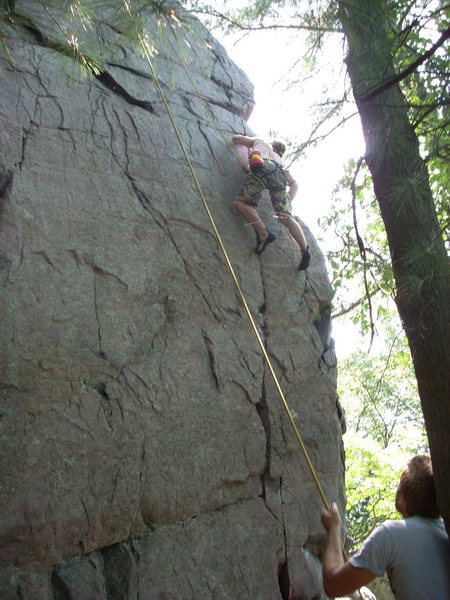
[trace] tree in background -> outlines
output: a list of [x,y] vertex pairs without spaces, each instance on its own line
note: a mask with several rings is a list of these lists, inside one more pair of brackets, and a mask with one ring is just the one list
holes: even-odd
[[396,519],[400,516],[395,510],[394,505],[395,493],[399,478],[405,464],[411,455],[405,456],[406,452],[394,451],[380,452],[379,446],[370,438],[353,433],[346,445],[346,492],[347,496],[346,515],[347,532],[351,540],[351,551],[357,550],[365,539],[376,527],[387,519]]
[[378,204],[372,190],[371,178],[367,168],[360,160],[358,166],[353,159],[348,164],[344,175],[335,187],[326,216],[319,219],[320,232],[318,237],[325,247],[328,238],[333,240],[332,247],[326,252],[330,269],[331,283],[335,293],[332,318],[348,317],[358,328],[362,336],[370,336],[368,350],[378,330],[381,335],[385,324],[393,320],[392,307],[394,306],[395,286],[384,225],[381,218]]
[[[409,345],[416,375],[435,473],[437,495],[450,533],[450,500],[448,494],[450,466],[450,446],[448,442],[448,428],[450,421],[450,266],[437,216],[426,163],[420,154],[419,141],[412,121],[411,110],[400,87],[400,82],[406,78],[405,72],[409,67],[403,46],[401,52],[397,52],[401,41],[404,46],[408,38],[407,32],[399,31],[399,23],[394,20],[402,3],[386,2],[379,0],[339,1],[339,18],[343,25],[348,45],[347,66],[366,141],[366,153],[364,158],[371,172],[376,197],[379,204],[387,235],[396,287],[395,300]],[[418,70],[413,70],[416,76],[420,77]],[[445,32],[449,37],[450,27]]]
[[335,292],[333,318],[349,318],[357,327],[361,335],[359,347],[339,362],[338,392],[341,405],[345,407],[346,425],[345,443],[346,451],[346,491],[347,495],[346,516],[348,533],[356,550],[367,535],[380,523],[387,519],[400,518],[394,507],[395,493],[399,477],[409,458],[415,453],[429,453],[417,385],[408,348],[394,302],[395,288],[385,231],[376,200],[371,189],[370,173],[363,165],[359,169],[357,178],[355,161],[351,161],[344,176],[334,190],[333,199],[327,215],[319,221],[325,238],[332,236],[334,243],[328,254],[332,283]]
[[347,523],[348,531],[356,547],[383,520],[401,517],[394,509],[395,492],[401,472],[411,456],[415,454],[428,452],[426,436],[416,383],[405,338],[389,324],[383,336],[389,342],[387,348],[370,355],[361,351],[352,353],[339,362],[338,391],[341,403],[345,408],[347,431],[345,436],[346,458]]

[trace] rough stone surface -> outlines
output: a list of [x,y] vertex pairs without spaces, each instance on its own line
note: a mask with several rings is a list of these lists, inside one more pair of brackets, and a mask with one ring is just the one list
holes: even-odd
[[[10,34],[6,41],[14,63],[0,62],[0,265],[1,301],[0,522],[0,598],[35,600],[245,600],[311,599],[322,597],[319,561],[324,536],[318,517],[321,502],[271,378],[145,59],[103,18],[92,34],[102,40],[107,71],[99,78],[80,79],[73,61],[45,45],[36,45]],[[335,388],[336,364],[329,331],[330,288],[322,253],[305,225],[313,256],[308,271],[298,273],[299,252],[283,227],[272,220],[267,198],[262,213],[278,238],[259,258],[254,252],[254,235],[230,206],[243,175],[226,142],[234,132],[249,131],[245,124],[253,105],[251,84],[200,24],[182,56],[179,41],[167,34],[154,39],[159,51],[155,61],[158,76],[208,204],[324,491],[330,500],[343,501],[341,423]],[[61,34],[39,3],[21,1],[15,7],[30,14],[49,40]]]

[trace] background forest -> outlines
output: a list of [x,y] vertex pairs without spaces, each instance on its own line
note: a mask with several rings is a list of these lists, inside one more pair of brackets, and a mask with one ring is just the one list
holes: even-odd
[[[292,47],[292,63],[282,65],[285,89],[301,97],[303,89],[318,77],[330,55],[325,52],[331,43],[342,50],[333,56],[340,81],[319,88],[310,113],[311,129],[300,139],[291,139],[290,163],[300,160],[317,149],[337,129],[344,126],[351,117],[360,116],[366,144],[365,154],[351,158],[336,185],[331,201],[319,221],[335,294],[332,318],[348,318],[357,326],[360,337],[355,349],[339,362],[339,396],[346,413],[347,522],[356,546],[379,521],[393,517],[393,497],[399,473],[412,453],[431,451],[437,477],[437,485],[448,528],[450,515],[448,430],[450,405],[450,302],[449,236],[450,206],[449,72],[450,2],[430,0],[331,0],[225,2],[219,13],[216,3],[182,2],[183,9],[172,3],[117,0],[108,2],[131,37],[143,42],[141,12],[150,6],[161,15],[161,26],[176,32],[179,27],[196,31],[190,15],[194,15],[220,34],[267,30],[297,36],[301,43]],[[63,32],[65,40],[58,50],[75,58],[85,72],[98,75],[102,68],[102,56],[94,40],[84,40],[94,2],[87,0],[66,0],[67,10],[73,14],[74,30]],[[11,26],[29,38],[35,37],[32,19],[16,10],[15,1],[0,0],[0,19],[5,32]],[[39,3],[51,12],[52,1]],[[35,39],[35,43],[46,44],[48,40]],[[257,134],[279,133],[268,130]],[[256,58],[264,61],[264,52]]]

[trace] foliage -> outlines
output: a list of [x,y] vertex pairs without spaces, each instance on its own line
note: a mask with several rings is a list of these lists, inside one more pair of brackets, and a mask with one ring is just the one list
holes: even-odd
[[347,500],[346,513],[348,534],[352,541],[352,551],[357,549],[374,528],[386,519],[394,519],[400,517],[394,508],[395,492],[399,477],[410,455],[398,449],[381,452],[378,444],[371,439],[359,434],[353,433],[347,441],[346,450],[346,482]]
[[[326,239],[333,239],[333,247],[327,250],[327,257],[331,272],[331,283],[335,291],[333,319],[348,313],[353,322],[358,324],[363,335],[370,331],[374,320],[382,321],[393,314],[386,309],[394,295],[394,284],[385,231],[377,203],[370,189],[370,178],[367,170],[364,166],[360,169],[357,180],[354,176],[356,162],[350,161],[345,174],[336,186],[327,215],[319,220],[321,233],[319,238],[325,246]],[[377,301],[375,308],[370,312],[369,303],[373,304]],[[352,198],[351,189],[353,189],[353,202]]]
[[380,349],[372,356],[364,352],[356,351],[340,362],[339,393],[342,402],[345,406],[348,427],[356,433],[372,439],[384,450],[389,447],[410,448],[411,452],[423,450],[425,445],[423,422],[415,379],[408,350],[400,331],[390,329],[384,336],[389,339],[389,345]]
[[[351,192],[352,183],[357,173],[356,161],[349,164],[345,175],[335,191],[329,214],[320,221],[324,239],[333,232],[337,239],[342,239],[341,255],[333,248],[328,254],[329,263],[332,269],[332,280],[336,290],[335,305],[335,316],[352,309],[352,320],[359,323],[363,334],[369,327],[375,329],[374,324],[384,311],[382,303],[372,308],[371,297],[394,296],[394,285],[385,231],[374,195],[370,191],[372,183],[366,169],[362,183],[360,173],[356,182],[356,194]],[[437,216],[446,245],[450,250],[450,205],[448,192],[450,168],[448,94],[449,76],[444,64],[448,62],[448,51],[443,48],[430,58],[426,65],[401,82],[405,96],[409,103],[410,120],[421,142],[422,153],[426,160]],[[428,20],[429,38],[419,35],[420,30],[417,12],[405,12],[404,19],[410,18],[404,34],[407,38],[406,51],[398,40],[396,56],[400,67],[407,68],[413,59],[421,55],[431,42],[433,30]],[[430,247],[410,250],[410,259],[422,274],[420,278],[403,278],[403,292],[414,295],[421,292],[436,268],[440,268]],[[399,181],[395,189],[396,201],[400,210],[416,197],[418,205],[422,188],[427,185],[427,174],[422,172],[421,177],[411,176]],[[363,214],[367,225],[363,237],[364,250],[359,247],[355,223],[352,230],[351,217],[356,210],[359,222]],[[326,116],[321,117],[321,105],[316,130],[322,130],[332,116],[331,109]],[[340,104],[343,111],[348,103],[336,98],[327,103],[338,108]],[[310,142],[319,137],[315,137],[297,148],[297,155],[301,154]],[[411,3],[410,8],[420,3]]]
[[[437,133],[444,135],[448,123],[445,117],[436,122],[436,127],[421,134],[414,119],[418,107],[412,104],[408,86],[413,74],[419,77],[422,66],[443,51],[445,42],[450,38],[450,27],[436,32],[438,9],[444,17],[446,7],[434,2],[411,2],[401,16],[396,10],[402,3],[382,0],[360,0],[354,11],[347,8],[357,4],[342,0],[339,15],[345,29],[348,46],[348,70],[367,141],[366,160],[373,176],[375,192],[383,214],[396,281],[396,303],[409,343],[417,378],[435,472],[436,491],[446,525],[450,529],[450,503],[448,497],[448,467],[450,456],[446,434],[441,425],[450,418],[449,346],[450,342],[450,266],[443,236],[436,218],[437,205],[430,189],[425,163],[430,158],[423,152],[426,145],[437,140]],[[438,39],[427,38],[427,47],[420,47],[420,56],[414,55],[416,37],[412,36],[410,45],[402,40],[410,38],[409,31],[401,30],[403,16],[411,13],[420,6],[428,11],[427,18]],[[436,102],[429,96],[425,101],[420,97],[421,109],[428,105],[438,116],[447,101],[441,91],[448,82],[447,72],[440,72],[435,76]],[[416,12],[416,18],[409,24],[416,34],[425,32],[423,15]],[[390,8],[389,20],[383,20],[382,11]],[[405,63],[399,62],[406,55]],[[402,52],[397,51],[403,43]]]
[[301,2],[294,0],[254,0],[250,3],[244,3],[233,0],[225,0],[220,10],[217,9],[217,4],[193,0],[183,2],[191,12],[200,16],[212,27],[218,27],[228,32],[238,30],[283,29],[307,29],[312,32],[325,32],[331,30],[336,30],[336,9],[335,2],[328,0],[308,0]]
[[[401,81],[402,90],[408,103],[410,121],[418,137],[421,141],[423,154],[426,159],[437,214],[448,250],[450,248],[449,230],[450,220],[450,207],[448,191],[450,182],[450,104],[448,96],[450,77],[448,67],[450,56],[450,44],[444,44],[408,77]],[[441,2],[423,2],[403,3],[399,6],[404,9],[395,31],[396,47],[395,59],[399,70],[406,70],[410,64],[419,58],[436,40],[438,33],[449,36],[448,6]]]
[[394,508],[395,491],[400,473],[412,455],[429,452],[417,389],[409,352],[399,326],[393,330],[394,314],[386,319],[386,330],[382,337],[388,342],[386,347],[376,348],[372,355],[359,351],[353,352],[339,363],[338,391],[341,403],[345,408],[347,431],[345,436],[346,458],[347,528],[355,547],[382,521],[399,517]]
[[[335,290],[334,315],[347,315],[359,328],[363,340],[370,338],[367,344],[371,354],[358,349],[339,362],[338,393],[346,412],[347,432],[345,437],[346,457],[347,528],[356,548],[377,524],[388,518],[398,518],[393,502],[399,474],[409,458],[416,453],[429,451],[411,358],[394,303],[394,283],[385,231],[378,207],[370,187],[371,182],[366,167],[361,168],[355,180],[356,163],[351,162],[335,190],[329,214],[320,221],[322,230],[329,235],[332,229],[334,240],[341,240],[327,254]],[[351,200],[352,192],[354,196],[353,208]],[[373,332],[375,339],[372,347]]]

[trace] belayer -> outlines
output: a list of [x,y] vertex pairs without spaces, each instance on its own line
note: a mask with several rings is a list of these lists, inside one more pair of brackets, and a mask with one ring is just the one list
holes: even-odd
[[375,529],[356,553],[347,561],[343,560],[340,543],[341,519],[335,504],[328,509],[322,509],[321,518],[327,533],[327,542],[322,560],[324,589],[325,593],[332,598],[346,596],[386,572],[393,592],[397,600],[439,600],[450,599],[450,543],[442,520],[440,516],[441,512],[437,503],[431,459],[424,454],[413,457],[408,463],[401,476],[396,493],[395,506],[404,519],[386,521]]
[[258,138],[241,135],[235,135],[232,139],[234,144],[246,146],[249,150],[249,172],[241,186],[233,205],[244,219],[254,228],[257,236],[256,253],[261,254],[267,246],[277,238],[274,234],[266,229],[257,212],[256,208],[264,190],[268,190],[273,207],[277,216],[301,249],[301,259],[298,269],[305,270],[309,265],[311,259],[305,236],[299,224],[291,215],[291,202],[298,190],[298,185],[287,170],[283,168],[282,157],[286,148],[282,142],[276,141],[269,144]]

